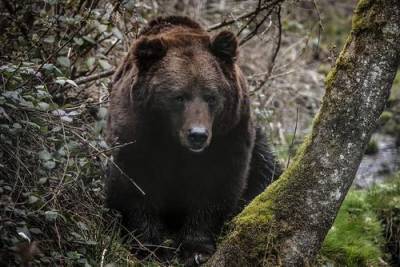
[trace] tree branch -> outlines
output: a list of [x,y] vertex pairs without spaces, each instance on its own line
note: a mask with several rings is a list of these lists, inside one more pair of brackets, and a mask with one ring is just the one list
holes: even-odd
[[312,132],[300,148],[293,162],[280,178],[246,207],[244,211],[233,220],[231,230],[206,266],[307,266],[312,265],[322,243],[353,180],[377,120],[384,108],[400,59],[400,2],[396,0],[360,0],[353,17],[352,31],[334,67],[326,77],[326,90],[321,108],[314,121]]
[[251,17],[258,14],[263,11],[271,9],[285,1],[283,0],[268,0],[266,5],[262,5],[258,4],[257,8],[254,10],[248,13],[246,13],[236,18],[228,20],[225,20],[221,22],[211,26],[207,28],[207,31],[213,31],[232,24],[240,20],[243,20]]
[[104,71],[91,75],[83,77],[76,79],[75,78],[75,83],[79,85],[94,81],[103,78],[108,77],[114,74],[115,70],[116,69],[110,69],[112,70],[108,70]]
[[268,81],[271,75],[274,68],[277,56],[279,52],[281,46],[282,36],[282,29],[281,16],[280,11],[281,13],[281,8],[279,5],[276,12],[277,16],[277,29],[278,31],[274,51],[270,60],[267,71],[262,80],[257,86],[257,87],[250,92],[250,95],[254,95],[257,91],[261,90],[263,87]]

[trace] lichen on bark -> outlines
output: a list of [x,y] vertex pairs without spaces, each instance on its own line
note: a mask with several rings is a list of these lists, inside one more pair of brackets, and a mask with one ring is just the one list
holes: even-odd
[[292,163],[282,176],[265,191],[251,202],[231,223],[231,230],[220,245],[217,251],[206,266],[255,266],[260,265],[307,266],[312,264],[325,236],[332,224],[339,208],[353,180],[369,138],[385,105],[400,59],[400,0],[360,0],[354,14],[351,33],[335,65],[326,77],[326,90],[319,113],[314,120],[312,132],[305,140]]

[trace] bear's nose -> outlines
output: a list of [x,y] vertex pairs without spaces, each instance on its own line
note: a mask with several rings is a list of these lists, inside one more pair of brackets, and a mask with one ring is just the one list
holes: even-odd
[[197,149],[203,147],[204,143],[207,141],[208,135],[207,131],[205,128],[201,127],[194,127],[190,129],[188,135],[188,140],[191,146],[192,146]]

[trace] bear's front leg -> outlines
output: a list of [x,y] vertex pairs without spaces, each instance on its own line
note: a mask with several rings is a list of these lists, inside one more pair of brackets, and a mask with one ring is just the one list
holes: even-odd
[[229,214],[226,210],[219,207],[213,207],[212,209],[208,208],[207,210],[200,210],[188,216],[180,235],[180,256],[182,259],[185,266],[197,266],[206,262],[216,250],[215,240],[216,236],[220,233],[224,220],[223,214]]
[[146,209],[144,205],[136,205],[123,215],[123,224],[126,228],[127,232],[127,238],[132,240],[133,251],[138,258],[143,259],[156,255],[161,260],[169,259],[172,256],[173,252],[166,249],[161,248],[163,243],[163,226],[157,213],[150,209]]
[[197,266],[206,262],[211,256],[215,250],[215,243],[213,235],[207,233],[201,232],[197,232],[187,236],[182,243],[180,247],[180,256],[183,260],[184,266]]

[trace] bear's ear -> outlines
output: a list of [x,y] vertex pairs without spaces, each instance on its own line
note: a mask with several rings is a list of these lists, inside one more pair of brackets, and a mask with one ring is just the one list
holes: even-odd
[[167,46],[163,42],[162,38],[153,38],[143,37],[137,43],[135,48],[134,55],[138,62],[138,68],[141,69],[148,68],[150,65],[164,57],[167,51]]
[[235,60],[237,55],[238,49],[238,44],[236,36],[231,32],[229,31],[222,31],[212,38],[211,43],[211,49],[214,54],[215,55],[223,60],[227,62],[233,63]]

